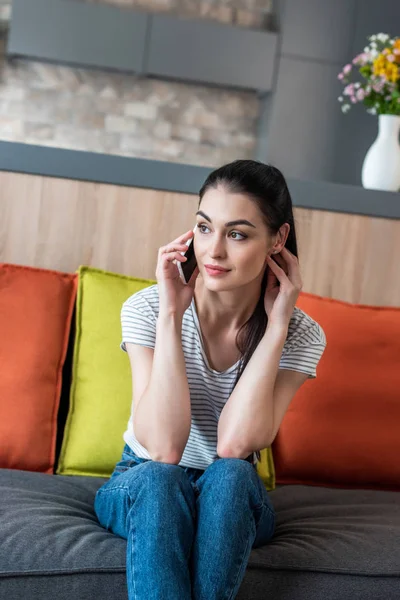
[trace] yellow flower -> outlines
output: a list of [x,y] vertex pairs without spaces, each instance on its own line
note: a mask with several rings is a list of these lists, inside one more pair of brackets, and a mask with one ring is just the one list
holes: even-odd
[[388,62],[384,55],[383,54],[379,54],[375,59],[373,62],[373,74],[378,76],[382,74],[382,72],[384,72],[387,61]]
[[373,62],[373,74],[376,76],[385,77],[388,81],[395,82],[400,78],[399,68],[396,62],[392,62],[388,61],[385,55],[381,53],[376,58]]
[[395,63],[389,63],[386,67],[386,77],[389,81],[394,82],[395,82],[400,78],[398,65]]
[[393,50],[397,50],[398,52],[398,54],[394,53],[395,57],[395,62],[400,63],[400,38],[396,38],[393,45]]

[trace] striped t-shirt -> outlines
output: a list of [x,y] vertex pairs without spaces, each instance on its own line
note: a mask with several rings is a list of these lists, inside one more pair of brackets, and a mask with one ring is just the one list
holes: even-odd
[[[183,316],[182,329],[182,344],[190,393],[191,409],[191,427],[189,437],[179,465],[201,469],[205,469],[218,458],[217,451],[217,427],[220,414],[232,391],[240,360],[225,371],[219,372],[210,367],[204,349],[194,298]],[[313,380],[316,376],[316,368],[326,346],[326,338],[322,327],[302,310],[295,306],[289,325],[287,337],[284,345],[279,367],[306,373]],[[158,285],[156,284],[137,292],[125,301],[121,310],[122,337],[121,348],[126,351],[125,343],[132,343],[154,348],[156,337],[156,323],[159,311]],[[123,439],[138,456],[150,459],[150,455],[135,437],[133,427],[133,416],[131,413]],[[253,452],[253,464],[258,460]]]

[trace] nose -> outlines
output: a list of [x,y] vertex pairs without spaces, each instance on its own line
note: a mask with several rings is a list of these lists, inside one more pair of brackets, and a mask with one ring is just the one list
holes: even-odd
[[210,257],[215,258],[220,257],[224,258],[226,255],[225,240],[224,235],[220,235],[215,234],[210,241],[209,252]]

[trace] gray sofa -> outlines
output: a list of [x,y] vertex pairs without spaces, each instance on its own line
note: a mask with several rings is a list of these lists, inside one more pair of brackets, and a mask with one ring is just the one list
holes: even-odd
[[[277,526],[274,538],[267,546],[252,550],[245,577],[237,596],[239,600],[400,600],[400,493],[387,491],[351,490],[295,485],[284,485],[269,493],[277,512]],[[0,550],[0,600],[127,600],[125,573],[126,541],[99,526],[93,507],[95,493],[106,479],[80,476],[63,476],[0,468],[0,505],[1,527]]]
[[[277,524],[274,537],[268,545],[252,550],[244,579],[236,600],[400,600],[400,491],[355,490],[299,485],[279,485],[270,495],[277,514]],[[93,510],[94,498],[97,490],[107,479],[98,477],[49,475],[43,473],[0,468],[0,600],[127,600],[126,572],[125,567],[126,541],[101,527]],[[60,453],[68,411],[72,369],[73,337],[72,333],[63,373],[63,381],[58,418],[56,453],[56,465]]]

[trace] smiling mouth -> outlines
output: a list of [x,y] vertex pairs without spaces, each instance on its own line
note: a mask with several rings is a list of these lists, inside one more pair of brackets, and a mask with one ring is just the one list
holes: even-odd
[[220,269],[209,266],[205,266],[206,271],[210,274],[215,275],[219,274],[218,275],[226,274],[230,271],[225,269]]

